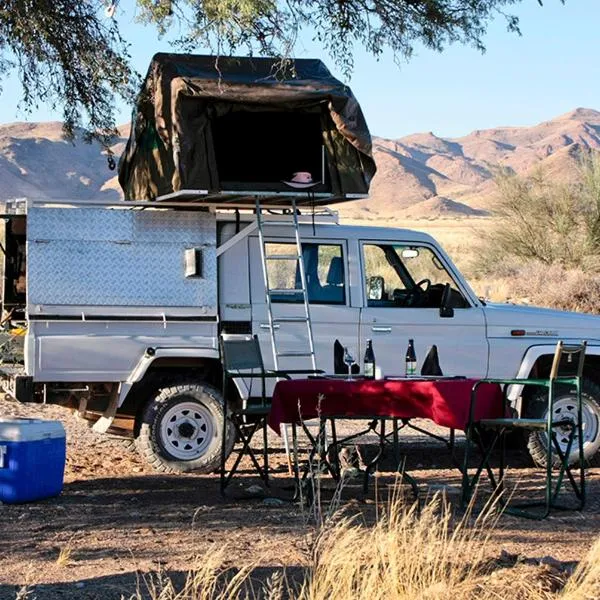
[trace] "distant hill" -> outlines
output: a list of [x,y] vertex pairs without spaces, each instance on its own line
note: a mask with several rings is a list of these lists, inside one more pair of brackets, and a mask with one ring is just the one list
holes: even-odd
[[558,181],[567,181],[573,177],[578,150],[582,148],[600,149],[600,111],[579,108],[568,113],[531,127],[502,127],[475,131],[464,137],[452,139],[438,137],[431,132],[410,135],[396,140],[374,138],[374,152],[378,168],[378,172],[371,186],[371,197],[367,200],[342,206],[343,215],[361,218],[385,218],[391,216],[416,217],[460,216],[487,213],[495,192],[494,171],[500,166],[519,174],[526,174],[539,167]]
[[[495,191],[493,171],[500,166],[524,175],[539,166],[558,181],[567,181],[573,176],[577,151],[581,148],[600,148],[600,111],[579,108],[566,114],[531,127],[502,127],[475,131],[464,137],[452,139],[438,137],[431,132],[414,134],[398,139],[374,138],[374,153],[378,168],[368,200],[350,203],[338,207],[344,216],[365,219],[383,219],[395,217],[431,218],[460,217],[487,214]],[[121,195],[115,172],[108,171],[106,157],[98,144],[70,143],[62,139],[60,122],[14,123],[0,126],[0,200],[19,197],[47,199],[119,199]],[[116,157],[122,152],[128,133],[128,124],[119,128],[122,136],[113,147]]]

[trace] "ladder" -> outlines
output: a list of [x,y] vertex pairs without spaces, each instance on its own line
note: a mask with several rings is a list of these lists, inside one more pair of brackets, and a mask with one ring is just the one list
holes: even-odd
[[[291,200],[291,220],[265,220],[259,198],[256,199],[256,214],[265,290],[265,296],[274,367],[275,371],[280,369],[280,358],[301,358],[308,362],[307,369],[316,370],[316,360],[313,334],[311,320],[305,268],[302,253],[302,248],[296,204],[295,200]],[[291,254],[267,254],[265,231],[269,226],[292,226],[294,231],[295,245],[295,252]],[[284,261],[294,263],[299,277],[292,288],[272,288],[269,279],[269,265],[270,261]],[[304,324],[306,331],[306,348],[299,350],[282,350],[277,332],[285,329],[285,324]],[[274,314],[273,307],[273,296],[287,296],[301,296],[303,307],[303,316],[293,315]],[[288,468],[290,465],[290,453],[288,433],[287,427],[283,427],[282,433],[286,455],[288,459]],[[282,313],[287,303],[280,303]],[[290,306],[298,306],[294,303]]]

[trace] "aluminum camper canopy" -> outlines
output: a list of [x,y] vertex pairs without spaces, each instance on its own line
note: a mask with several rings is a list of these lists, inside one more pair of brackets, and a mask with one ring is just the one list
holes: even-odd
[[[323,63],[316,59],[297,59],[283,62],[272,58],[228,57],[160,53],[154,56],[135,106],[130,137],[119,165],[119,180],[127,200],[171,200],[175,198],[216,203],[254,204],[256,195],[271,199],[271,204],[285,204],[285,198],[295,197],[297,203],[327,204],[366,197],[375,169],[370,134],[360,107],[350,89],[332,76]],[[315,185],[308,189],[290,187],[287,183],[296,172],[310,173]]]

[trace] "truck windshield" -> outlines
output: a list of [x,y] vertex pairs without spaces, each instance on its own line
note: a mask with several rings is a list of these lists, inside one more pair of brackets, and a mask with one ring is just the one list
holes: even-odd
[[367,306],[439,308],[445,286],[449,283],[451,290],[451,307],[456,308],[467,308],[469,304],[461,293],[456,283],[438,258],[430,248],[423,246],[374,243],[364,243],[363,248],[364,279],[366,287]]

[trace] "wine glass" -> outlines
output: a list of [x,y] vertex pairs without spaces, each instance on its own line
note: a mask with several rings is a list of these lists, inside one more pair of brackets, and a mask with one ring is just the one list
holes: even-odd
[[345,345],[344,350],[343,362],[347,365],[348,371],[347,381],[353,381],[353,379],[351,375],[351,368],[355,361],[349,350],[350,349],[346,346]]

